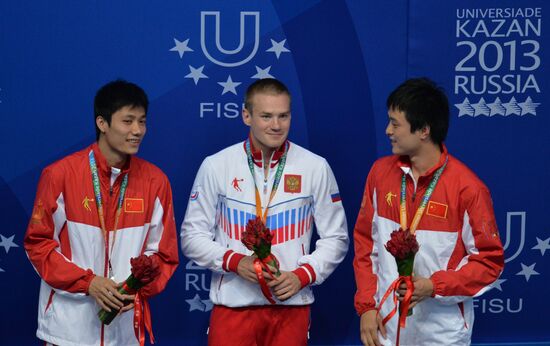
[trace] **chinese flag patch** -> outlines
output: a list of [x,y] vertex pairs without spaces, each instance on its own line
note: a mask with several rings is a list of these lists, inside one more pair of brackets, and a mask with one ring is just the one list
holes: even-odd
[[291,193],[300,193],[301,191],[301,175],[295,175],[285,174],[284,181],[284,192]]
[[429,215],[441,218],[446,218],[448,209],[448,205],[431,201],[429,201],[426,212],[427,215]]
[[144,200],[140,198],[125,198],[124,203],[124,211],[127,213],[143,213],[144,211]]

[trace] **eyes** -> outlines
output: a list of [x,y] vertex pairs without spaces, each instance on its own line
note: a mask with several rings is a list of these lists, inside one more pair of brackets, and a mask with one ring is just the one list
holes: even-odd
[[[132,118],[125,118],[127,119],[123,119],[122,122],[127,125],[132,125],[132,124],[135,120]],[[136,121],[141,125],[145,125],[146,123],[146,119],[144,118]]]
[[274,118],[276,118],[279,120],[286,120],[290,118],[290,114],[288,113],[284,113],[276,116],[275,116],[271,114],[264,114],[260,115],[261,119],[265,121],[269,121]]

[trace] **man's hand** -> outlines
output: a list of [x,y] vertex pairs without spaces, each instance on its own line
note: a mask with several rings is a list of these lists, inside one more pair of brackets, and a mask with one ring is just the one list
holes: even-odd
[[[245,256],[239,261],[237,269],[237,274],[243,278],[249,281],[254,283],[258,283],[257,275],[254,266],[254,261],[256,257],[249,256]],[[266,281],[270,278],[269,274],[263,268],[264,279],[265,277]]]
[[113,309],[117,311],[124,306],[124,302],[125,296],[121,294],[117,291],[117,284],[113,280],[103,277],[99,276],[95,276],[92,280],[89,287],[88,292],[89,295],[95,298],[96,301],[101,308],[109,312]]
[[377,309],[372,309],[362,314],[360,320],[360,326],[361,340],[365,346],[379,346],[381,345],[378,338],[378,329],[380,332],[385,339],[387,336],[385,327],[382,323],[382,319],[377,313]]
[[[119,314],[121,314],[134,308],[134,305],[135,295],[132,295],[122,294],[122,297],[124,297],[124,306],[120,309]],[[122,287],[124,284],[124,282],[122,282],[118,284],[117,287],[118,288]]]
[[[426,278],[421,277],[413,276],[412,280],[414,285],[414,291],[411,300],[409,308],[413,308],[416,305],[421,301],[427,297],[431,297],[433,293],[433,284],[431,280]],[[399,287],[397,291],[399,297],[399,301],[402,301],[406,292],[406,284],[402,283]]]
[[286,300],[290,298],[296,294],[301,288],[301,283],[297,275],[292,272],[287,272],[281,271],[281,275],[272,280],[268,283],[268,287],[270,287],[277,298],[282,301]]

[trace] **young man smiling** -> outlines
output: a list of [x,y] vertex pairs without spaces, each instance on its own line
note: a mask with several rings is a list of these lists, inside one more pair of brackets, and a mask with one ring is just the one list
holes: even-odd
[[[139,86],[118,79],[102,87],[96,94],[94,107],[97,142],[46,167],[41,175],[33,212],[24,241],[28,257],[41,278],[37,337],[48,343],[58,345],[134,345],[139,343],[134,334],[133,315],[123,313],[134,308],[135,295],[120,294],[117,289],[130,273],[130,258],[145,254],[151,256],[160,265],[161,275],[140,291],[143,300],[162,291],[178,264],[177,246],[170,185],[165,175],[154,165],[135,157],[146,131],[147,96]],[[102,308],[108,311],[119,310],[121,314],[108,325],[102,325],[96,314]]]
[[[211,316],[208,340],[209,345],[306,345],[310,304],[314,302],[310,286],[322,283],[335,269],[347,253],[348,239],[346,220],[335,179],[329,166],[324,159],[287,140],[291,122],[290,93],[284,84],[274,79],[262,79],[250,85],[246,94],[242,121],[251,128],[247,139],[206,158],[203,162],[196,177],[181,231],[181,243],[184,256],[213,271],[209,298],[215,303]],[[272,306],[261,291],[251,252],[241,243],[241,237],[248,220],[267,215],[265,224],[273,234],[271,251],[280,261],[281,276],[271,279],[268,273],[262,273],[276,300]],[[320,239],[315,243],[315,250],[309,253],[314,222]]]
[[[354,232],[355,256],[354,265],[357,288],[355,307],[361,318],[360,326],[361,340],[366,345],[393,345],[398,337],[397,329],[399,313],[384,325],[381,318],[388,316],[393,307],[391,302],[378,306],[391,283],[399,277],[395,258],[384,248],[392,232],[400,228],[414,233],[420,246],[414,260],[413,281],[414,285],[410,308],[414,307],[412,315],[406,318],[406,328],[400,330],[399,345],[427,345],[469,345],[474,321],[473,298],[483,294],[499,276],[503,268],[503,250],[498,234],[489,191],[479,178],[461,162],[449,154],[444,144],[449,122],[448,102],[444,93],[432,82],[426,79],[409,79],[391,93],[387,101],[389,121],[386,131],[391,143],[393,155],[376,160],[369,173],[360,210]],[[401,301],[406,292],[406,285],[402,284],[397,291]]]

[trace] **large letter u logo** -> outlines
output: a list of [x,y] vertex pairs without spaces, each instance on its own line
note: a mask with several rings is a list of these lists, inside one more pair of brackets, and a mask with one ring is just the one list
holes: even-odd
[[[206,57],[212,62],[218,65],[226,67],[235,67],[244,64],[252,59],[255,55],[259,46],[259,29],[260,19],[259,12],[240,12],[240,37],[239,44],[236,49],[228,50],[223,48],[220,41],[220,11],[203,11],[201,14],[201,48]],[[207,47],[205,24],[207,16],[215,16],[215,43],[218,51],[226,55],[234,55],[242,51],[245,44],[245,21],[247,16],[252,16],[255,22],[254,35],[254,43],[253,48],[249,55],[245,58],[235,62],[226,62],[220,61],[212,56]]]

